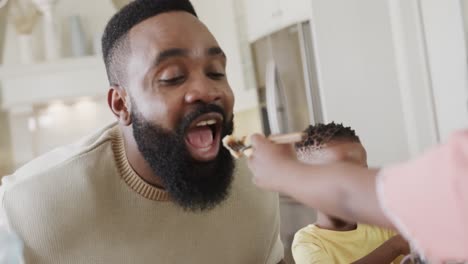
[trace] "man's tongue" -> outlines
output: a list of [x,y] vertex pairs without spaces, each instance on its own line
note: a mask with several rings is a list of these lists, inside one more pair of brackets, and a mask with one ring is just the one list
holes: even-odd
[[199,127],[191,129],[190,130],[187,135],[187,138],[190,144],[196,148],[205,148],[211,146],[213,142],[213,135],[212,130],[207,126],[203,126],[205,127]]

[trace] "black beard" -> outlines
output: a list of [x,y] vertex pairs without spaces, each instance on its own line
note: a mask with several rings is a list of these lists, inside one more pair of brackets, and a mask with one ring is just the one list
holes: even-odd
[[193,159],[188,150],[185,141],[186,132],[193,121],[201,115],[215,112],[223,115],[224,121],[221,132],[223,137],[233,133],[233,118],[227,120],[226,115],[222,108],[216,105],[208,104],[198,105],[197,109],[182,119],[179,125],[174,132],[145,120],[135,107],[131,113],[133,125],[133,134],[139,150],[152,169],[154,174],[158,176],[174,202],[186,210],[197,212],[213,209],[228,197],[235,167],[234,161],[228,150],[222,147],[214,160],[207,162],[203,162]]

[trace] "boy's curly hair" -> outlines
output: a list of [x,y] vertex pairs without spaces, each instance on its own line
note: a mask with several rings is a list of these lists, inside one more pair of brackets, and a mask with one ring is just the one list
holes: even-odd
[[298,150],[306,148],[316,150],[322,148],[324,144],[334,140],[344,140],[352,142],[360,143],[360,139],[352,128],[343,126],[343,124],[338,124],[333,122],[328,124],[321,124],[311,125],[303,131],[307,134],[307,137],[302,141],[296,144],[296,149]]

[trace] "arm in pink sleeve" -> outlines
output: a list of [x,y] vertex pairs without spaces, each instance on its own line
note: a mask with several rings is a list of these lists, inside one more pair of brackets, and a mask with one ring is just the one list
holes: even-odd
[[416,160],[400,165],[384,169],[380,174],[377,183],[377,187],[380,204],[388,218],[392,221],[395,227],[427,258],[436,262],[454,260],[468,260],[468,130],[456,134],[446,143],[426,153]]

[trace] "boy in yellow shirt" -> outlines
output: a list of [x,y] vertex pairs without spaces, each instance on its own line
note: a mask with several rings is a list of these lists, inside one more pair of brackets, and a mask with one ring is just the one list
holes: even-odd
[[[384,264],[401,262],[402,256],[409,253],[409,246],[401,237],[392,231],[372,226],[349,222],[317,211],[317,221],[313,224],[305,227],[296,233],[292,248],[293,255],[297,264],[334,263],[379,263]],[[304,141],[296,145],[296,150],[299,160],[311,164],[322,164],[336,162],[351,162],[367,168],[367,153],[353,129],[333,123],[325,125],[321,124],[314,126],[310,126],[306,129],[307,137]]]

